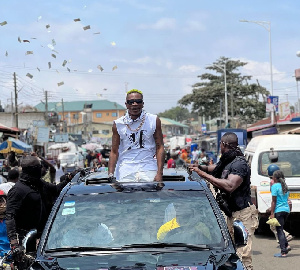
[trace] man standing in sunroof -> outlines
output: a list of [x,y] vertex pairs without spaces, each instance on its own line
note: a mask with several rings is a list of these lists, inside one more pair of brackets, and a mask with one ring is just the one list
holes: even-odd
[[161,181],[163,172],[164,160],[164,149],[163,138],[160,119],[155,115],[145,112],[143,109],[144,104],[143,99],[143,93],[139,90],[133,89],[127,92],[125,104],[127,108],[126,114],[114,122],[112,130],[112,147],[109,159],[109,167],[108,169],[109,177],[114,177],[114,172],[117,181],[126,182],[153,181]]

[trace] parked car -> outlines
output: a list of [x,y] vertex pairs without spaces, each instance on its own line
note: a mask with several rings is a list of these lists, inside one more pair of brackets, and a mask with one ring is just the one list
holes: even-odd
[[[129,183],[109,182],[107,173],[103,172],[91,173],[81,179],[78,173],[71,183],[64,188],[54,206],[37,248],[35,260],[30,269],[169,269],[193,269],[197,270],[208,269],[245,269],[237,255],[223,216],[210,190],[204,181],[196,174],[189,175],[185,170],[165,169],[162,182],[133,182]],[[244,229],[240,230],[241,226],[236,226],[237,231],[241,233],[236,239],[236,243],[245,244],[247,234]]]

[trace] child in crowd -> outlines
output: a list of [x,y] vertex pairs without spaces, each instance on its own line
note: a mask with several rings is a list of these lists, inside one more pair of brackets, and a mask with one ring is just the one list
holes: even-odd
[[280,226],[276,226],[277,233],[280,245],[281,253],[273,255],[276,257],[286,257],[288,253],[291,249],[285,236],[283,229],[285,223],[290,212],[290,207],[288,203],[289,191],[285,181],[284,175],[281,170],[278,170],[273,173],[272,179],[274,183],[271,188],[272,199],[271,208],[271,213],[270,218],[276,218],[280,224]]

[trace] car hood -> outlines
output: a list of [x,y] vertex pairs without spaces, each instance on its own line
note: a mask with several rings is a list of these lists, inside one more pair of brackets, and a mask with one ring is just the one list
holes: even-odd
[[218,269],[219,267],[230,270],[231,269],[240,270],[244,269],[241,262],[235,253],[220,252],[216,253],[211,251],[202,251],[165,253],[157,252],[143,252],[137,253],[135,252],[123,254],[105,254],[105,255],[97,253],[77,253],[70,256],[66,256],[51,254],[51,257],[46,257],[42,256],[36,259],[31,269],[46,269],[76,269],[80,270],[85,269],[118,270],[116,269],[137,270],[154,270],[199,270]]

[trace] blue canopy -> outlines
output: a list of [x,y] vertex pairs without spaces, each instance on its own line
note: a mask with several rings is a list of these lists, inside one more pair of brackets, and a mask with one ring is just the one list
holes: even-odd
[[29,152],[32,151],[32,146],[25,143],[17,139],[11,138],[11,137],[6,141],[5,141],[1,144],[0,145],[0,153],[8,153],[12,151],[16,152],[17,153]]

